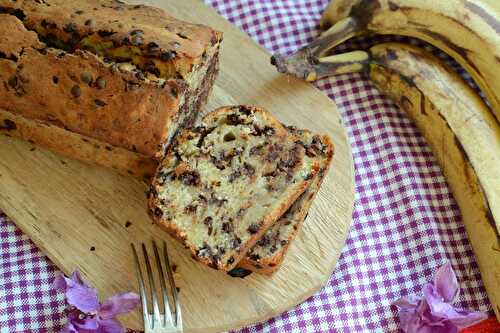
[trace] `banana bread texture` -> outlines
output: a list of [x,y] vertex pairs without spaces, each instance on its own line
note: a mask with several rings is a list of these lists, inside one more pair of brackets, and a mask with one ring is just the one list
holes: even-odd
[[277,220],[309,185],[319,169],[319,163],[306,155],[306,151],[299,138],[289,133],[280,123],[264,110],[247,106],[223,107],[205,116],[200,126],[192,130],[184,130],[175,140],[158,170],[149,193],[150,212],[156,222],[181,241],[191,252],[193,257],[211,267],[227,271],[231,270],[245,254]]

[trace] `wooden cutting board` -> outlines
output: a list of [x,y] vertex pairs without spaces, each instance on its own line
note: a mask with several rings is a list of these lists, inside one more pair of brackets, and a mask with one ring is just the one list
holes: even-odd
[[[170,247],[171,259],[177,267],[176,281],[179,286],[186,332],[212,332],[230,329],[268,319],[305,300],[324,285],[335,267],[350,224],[354,198],[353,181],[353,162],[346,133],[335,105],[322,93],[312,86],[289,77],[279,75],[269,63],[269,55],[248,37],[198,0],[157,0],[146,3],[163,8],[181,19],[207,24],[224,32],[220,75],[207,109],[229,104],[255,104],[265,107],[284,122],[331,135],[335,144],[335,154],[330,171],[310,211],[308,219],[293,245],[280,271],[270,278],[253,274],[243,279],[233,278],[194,262],[180,245],[151,223],[146,211],[145,184],[103,168],[84,164],[52,153],[24,142],[6,137],[0,137],[0,206],[52,261],[67,274],[78,268],[93,286],[97,287],[103,298],[117,292],[138,291],[134,271],[130,244],[165,239]],[[121,319],[129,328],[142,328],[139,310]]]

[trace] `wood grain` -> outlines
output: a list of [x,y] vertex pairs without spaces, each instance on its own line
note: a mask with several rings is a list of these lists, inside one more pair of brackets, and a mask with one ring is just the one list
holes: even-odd
[[[186,332],[212,332],[234,328],[267,319],[284,311],[309,297],[326,283],[337,262],[350,224],[353,204],[353,163],[347,136],[336,107],[327,97],[310,85],[278,74],[269,63],[269,55],[247,36],[197,0],[146,1],[146,3],[163,8],[180,18],[199,23],[209,24],[225,33],[221,64],[221,72],[206,110],[229,104],[255,104],[266,108],[284,122],[331,135],[335,145],[335,154],[330,171],[311,209],[308,219],[291,248],[281,270],[270,278],[253,274],[244,279],[232,278],[194,262],[185,250],[151,222],[146,211],[145,184],[101,167],[87,165],[38,148],[31,152],[29,143],[6,137],[0,137],[0,206],[58,267],[68,273],[79,267],[86,279],[96,286],[103,298],[120,291],[137,290],[130,244],[165,239],[169,244],[172,260],[177,267],[176,281],[179,286]],[[138,310],[121,320],[130,327],[139,329],[142,324]]]

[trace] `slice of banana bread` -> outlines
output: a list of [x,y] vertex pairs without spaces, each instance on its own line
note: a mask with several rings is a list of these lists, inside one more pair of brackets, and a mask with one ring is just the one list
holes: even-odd
[[272,224],[276,222],[309,185],[319,170],[319,165],[315,158],[308,157],[304,146],[297,137],[293,135],[267,112],[259,108],[246,106],[234,106],[221,108],[207,115],[200,126],[192,130],[183,130],[175,140],[157,171],[149,193],[149,209],[154,220],[182,242],[191,252],[193,257],[211,267],[227,271],[231,270]]
[[277,271],[284,259],[290,245],[305,219],[308,211],[329,167],[333,154],[333,145],[329,137],[325,135],[318,135],[306,130],[301,130],[289,127],[290,132],[299,137],[308,157],[312,158],[318,162],[320,166],[320,170],[313,180],[311,184],[289,209],[264,235],[239,263],[237,268],[231,272],[231,275],[240,277],[249,273],[247,270],[258,272],[264,274],[271,274]]

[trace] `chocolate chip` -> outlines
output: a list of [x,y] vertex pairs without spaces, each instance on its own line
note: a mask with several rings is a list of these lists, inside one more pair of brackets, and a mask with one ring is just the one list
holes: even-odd
[[200,248],[196,251],[196,255],[199,257],[207,257],[212,256],[213,251],[212,250],[210,246],[205,242],[204,242],[202,247]]
[[244,122],[237,114],[231,113],[233,114],[229,114],[226,119],[227,119],[227,124],[230,125],[235,125],[242,124]]
[[106,86],[106,81],[103,77],[99,76],[96,80],[96,85],[98,88],[99,89],[104,89]]
[[91,246],[90,249],[90,251],[95,251],[95,247],[93,246]]
[[86,72],[82,72],[80,75],[80,77],[81,81],[87,84],[90,84],[92,81],[92,75],[90,73]]
[[234,134],[230,132],[224,135],[223,140],[226,142],[234,141],[236,138]]
[[226,233],[231,233],[233,231],[233,227],[231,223],[229,222],[224,222],[222,225],[222,231]]
[[258,261],[260,259],[260,255],[256,254],[253,254],[249,256],[250,259],[256,261]]
[[227,263],[230,265],[233,264],[235,260],[233,256],[232,256],[228,259]]
[[163,212],[159,207],[155,207],[154,211],[154,215],[159,218],[161,218],[163,216]]
[[203,222],[208,228],[208,235],[210,236],[212,234],[213,228],[213,221],[212,217],[206,217]]
[[197,209],[197,205],[189,205],[184,208],[184,212],[187,214],[191,214],[196,213]]
[[16,88],[16,87],[18,83],[18,78],[14,75],[10,77],[9,76],[8,82],[7,80],[9,86],[12,88]]
[[66,24],[63,28],[64,31],[68,33],[71,33],[76,31],[77,29],[77,27],[75,23],[70,23]]
[[102,107],[106,106],[108,104],[103,101],[99,99],[94,99],[94,102],[97,106]]
[[110,36],[116,33],[116,32],[104,30],[99,30],[98,33],[99,36],[103,38],[105,38]]
[[76,98],[80,97],[81,95],[81,90],[79,86],[78,85],[74,85],[71,89],[71,94]]
[[65,54],[66,56],[66,52],[62,51],[57,54],[57,58],[61,59],[64,58]]
[[256,234],[259,230],[260,229],[258,225],[256,224],[252,224],[248,227],[247,231],[251,234]]
[[243,163],[244,173],[249,177],[255,174],[255,168],[250,164],[246,162]]
[[253,272],[251,271],[243,268],[237,267],[226,273],[232,277],[236,277],[243,278],[251,274]]
[[53,76],[52,80],[54,84],[58,84],[59,80],[59,78],[57,76]]
[[236,216],[241,218],[247,210],[247,208],[243,207],[241,207],[238,211],[236,215]]
[[160,58],[163,61],[169,61],[175,58],[176,56],[176,52],[174,51],[166,51],[161,53]]
[[256,155],[260,155],[261,153],[262,148],[263,147],[255,146],[251,148],[249,152],[250,156]]
[[265,235],[256,243],[260,246],[266,246],[270,244],[270,239],[268,235],[267,234]]
[[234,180],[235,180],[241,176],[241,172],[239,169],[234,171],[229,175],[228,179],[230,183],[234,182]]
[[230,245],[232,249],[236,249],[240,247],[241,243],[241,239],[237,237],[233,239],[232,239],[230,243]]
[[151,41],[153,42],[149,42],[147,45],[148,48],[151,52],[156,50],[160,47],[159,46],[156,42]]
[[250,116],[252,114],[251,110],[252,109],[246,106],[242,105],[240,106],[239,107],[239,112],[240,112],[248,116]]
[[187,186],[198,186],[200,183],[200,176],[198,172],[196,171],[186,171],[180,175],[180,179],[181,179],[183,184]]
[[17,129],[17,127],[16,123],[8,119],[4,119],[3,123],[5,124],[2,126],[0,126],[0,129],[4,129],[8,131],[15,130]]
[[269,126],[265,126],[263,130],[263,132],[266,136],[270,136],[274,134],[275,134],[275,129]]
[[226,169],[225,168],[225,166],[224,166],[222,161],[220,160],[219,160],[213,156],[210,156],[210,161],[215,165],[217,169],[222,170]]
[[227,203],[227,199],[216,197],[212,192],[212,195],[209,201],[209,204],[214,204],[219,207],[221,207],[226,201]]
[[273,253],[277,251],[277,249],[276,245],[272,245],[270,249],[271,253]]
[[144,65],[144,70],[153,74],[157,76],[160,76],[160,71],[155,65],[153,62],[149,62]]
[[177,33],[177,36],[183,39],[188,39],[188,37],[181,33]]
[[77,10],[76,12],[75,10],[75,14],[80,15],[84,13],[85,12],[81,10]]
[[129,221],[126,221],[125,226],[127,228],[131,226],[133,224]]
[[177,87],[171,87],[171,93],[174,98],[177,98],[178,96],[178,91]]

